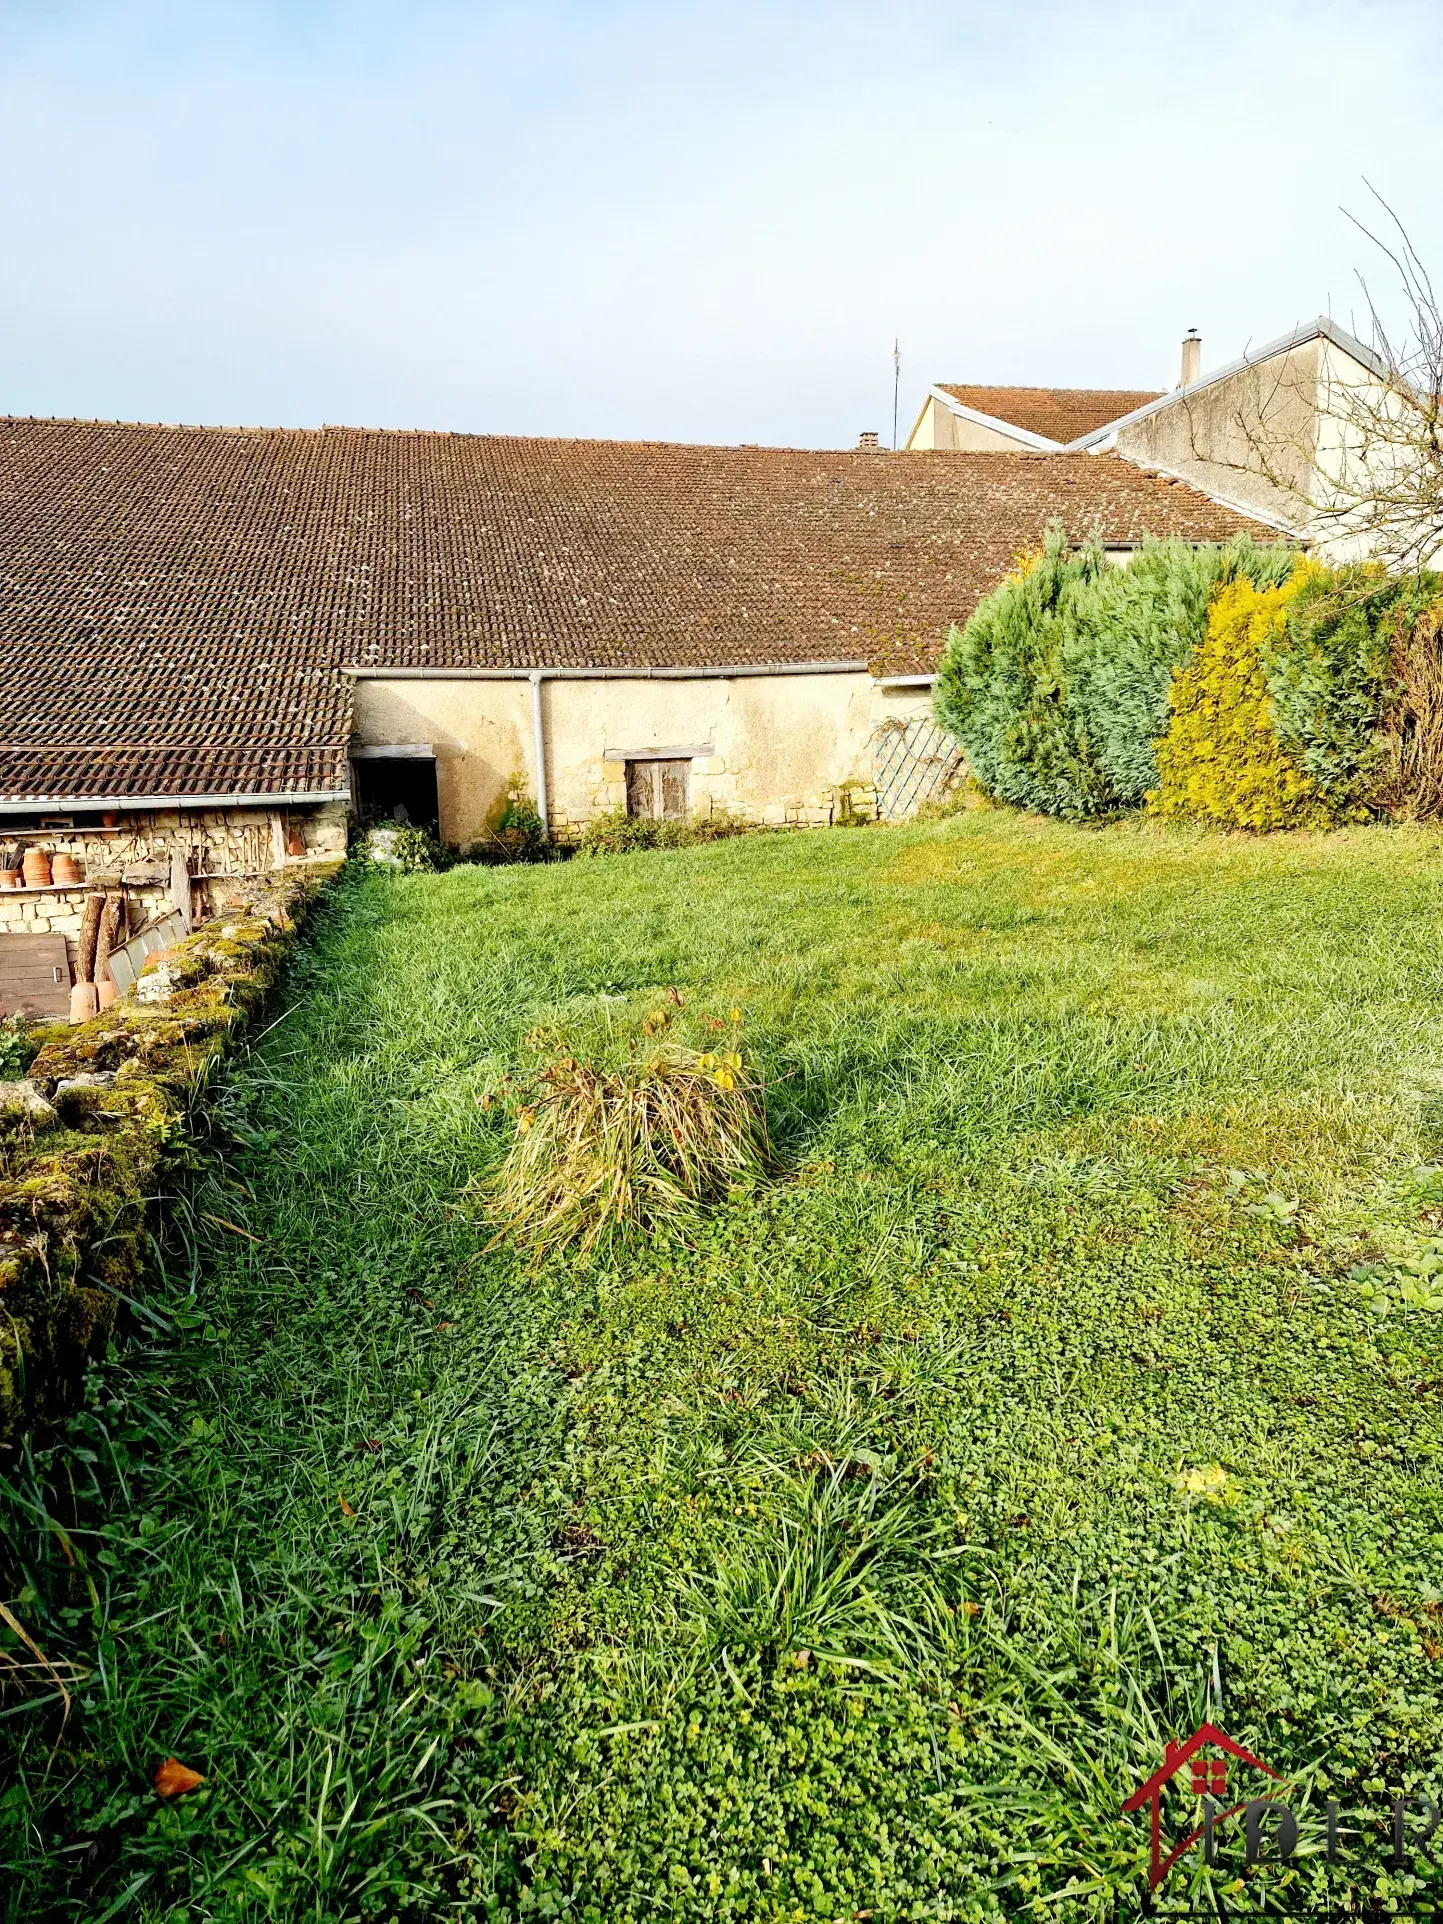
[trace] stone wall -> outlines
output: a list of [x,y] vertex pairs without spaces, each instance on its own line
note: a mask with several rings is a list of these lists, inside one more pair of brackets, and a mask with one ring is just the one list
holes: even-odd
[[[342,860],[346,854],[347,818],[344,803],[281,810],[250,807],[140,811],[122,814],[114,826],[62,826],[8,830],[0,819],[0,842],[74,855],[83,870],[84,882],[75,888],[0,889],[0,934],[64,934],[75,970],[77,944],[86,896],[97,890],[123,888],[127,898],[131,933],[170,910],[170,866],[174,852],[187,857],[193,880],[193,912],[201,918],[223,907],[239,882],[308,863]],[[305,844],[304,857],[286,852],[293,831]]]
[[0,1084],[0,1448],[10,1444],[34,1419],[60,1417],[78,1396],[88,1361],[103,1352],[120,1301],[143,1287],[146,1211],[161,1182],[166,1160],[182,1133],[188,1104],[229,1042],[260,1007],[320,883],[335,867],[318,864],[236,886],[245,903],[150,958],[134,992],[87,1023],[54,1035],[35,1057],[25,1080]]

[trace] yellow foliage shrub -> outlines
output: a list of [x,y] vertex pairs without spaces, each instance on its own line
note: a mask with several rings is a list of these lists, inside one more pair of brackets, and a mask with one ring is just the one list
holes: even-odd
[[1330,812],[1315,783],[1300,769],[1278,740],[1263,659],[1269,642],[1283,635],[1288,604],[1309,575],[1301,565],[1285,584],[1260,591],[1244,577],[1219,590],[1209,609],[1204,640],[1174,676],[1169,695],[1171,722],[1155,753],[1161,782],[1148,796],[1149,811],[1163,816],[1259,830],[1326,825]]

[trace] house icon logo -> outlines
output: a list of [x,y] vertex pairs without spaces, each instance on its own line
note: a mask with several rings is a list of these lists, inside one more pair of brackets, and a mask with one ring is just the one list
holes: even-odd
[[[1204,1722],[1183,1742],[1167,1742],[1163,1763],[1122,1805],[1123,1813],[1133,1813],[1147,1806],[1150,1814],[1150,1889],[1156,1890],[1176,1860],[1203,1837],[1211,1855],[1212,1829],[1216,1817],[1228,1817],[1246,1809],[1251,1823],[1259,1809],[1271,1800],[1245,1797],[1227,1808],[1220,1808],[1229,1797],[1230,1760],[1277,1780],[1280,1774],[1211,1722]],[[1164,1793],[1182,1771],[1187,1770],[1186,1789],[1203,1800],[1204,1822],[1163,1855],[1162,1804]]]

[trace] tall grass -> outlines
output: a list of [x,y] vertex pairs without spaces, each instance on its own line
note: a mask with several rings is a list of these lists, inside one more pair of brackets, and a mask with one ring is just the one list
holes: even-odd
[[542,1070],[530,1098],[517,1108],[515,1138],[493,1188],[489,1203],[505,1234],[538,1257],[574,1244],[584,1253],[609,1234],[687,1222],[698,1205],[725,1196],[729,1188],[756,1182],[766,1170],[767,1140],[763,1092],[744,1067],[739,1049],[703,1053],[670,1043],[611,1070],[567,1056]]

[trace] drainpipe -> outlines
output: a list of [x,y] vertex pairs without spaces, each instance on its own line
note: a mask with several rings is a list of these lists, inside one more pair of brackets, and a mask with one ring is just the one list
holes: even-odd
[[537,811],[540,817],[543,839],[549,839],[549,817],[542,698],[543,672],[534,669],[529,676],[531,686]]

